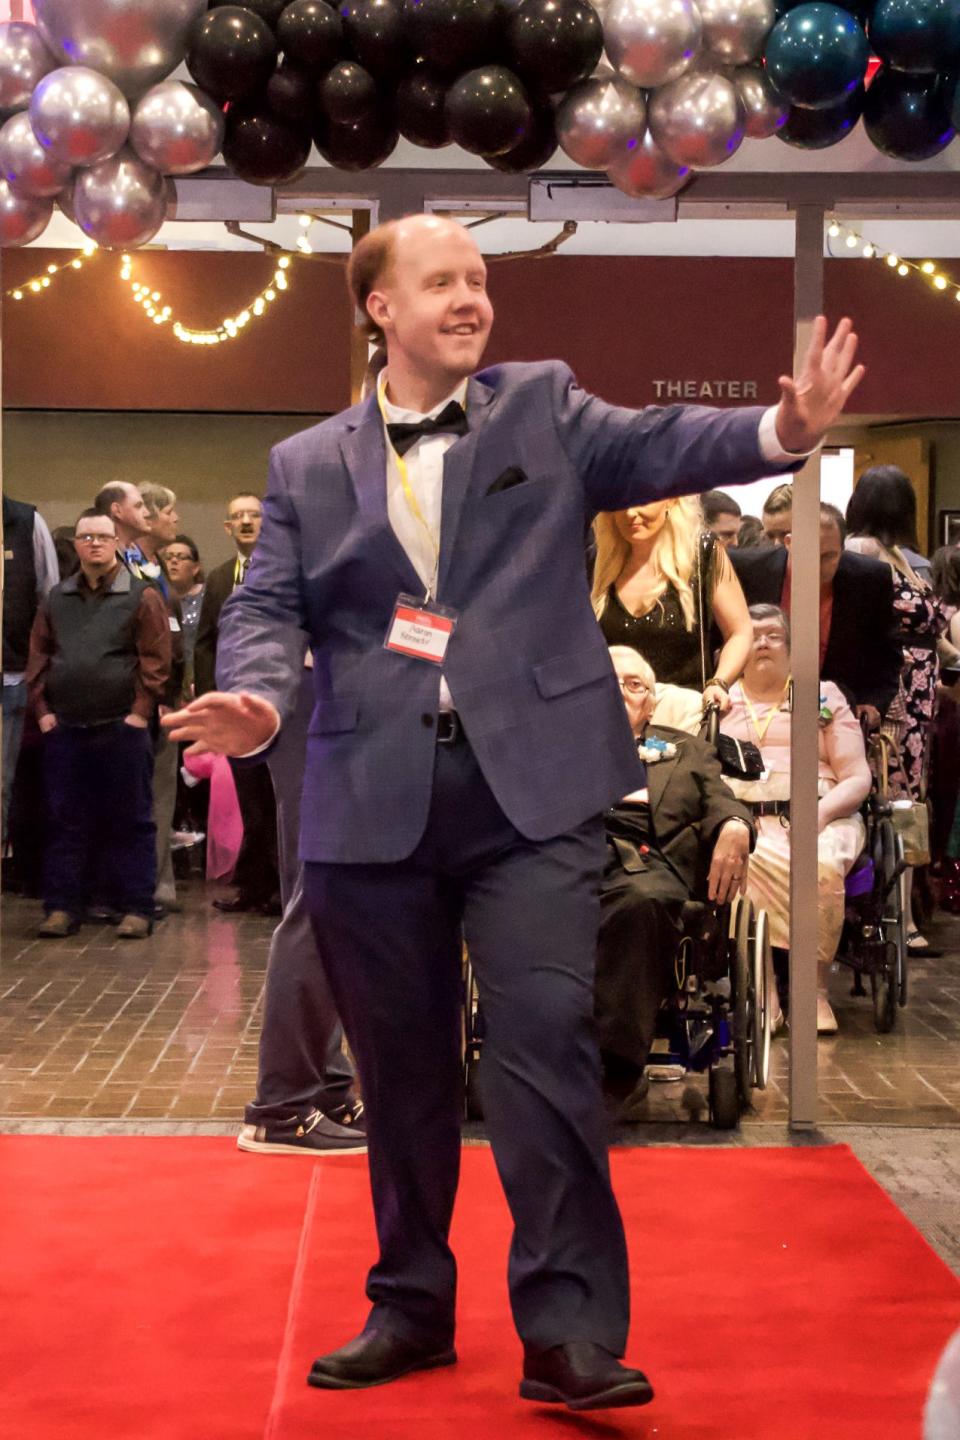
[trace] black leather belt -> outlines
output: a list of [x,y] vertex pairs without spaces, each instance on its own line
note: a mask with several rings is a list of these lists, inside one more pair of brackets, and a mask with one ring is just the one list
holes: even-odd
[[437,744],[452,744],[464,737],[464,731],[458,715],[456,711],[440,711],[437,720]]

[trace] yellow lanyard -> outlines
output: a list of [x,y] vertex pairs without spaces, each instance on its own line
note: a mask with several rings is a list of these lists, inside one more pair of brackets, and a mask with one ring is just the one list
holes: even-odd
[[788,677],[781,700],[775,704],[771,706],[761,726],[758,720],[756,713],[744,686],[741,683],[741,692],[757,737],[758,746],[762,747],[763,742],[774,716],[781,708],[783,700],[789,692],[792,677]]
[[248,562],[248,557],[244,557],[238,554],[235,562],[234,573],[234,589],[244,583],[246,569]]
[[439,538],[434,533],[424,515],[410,481],[408,467],[404,458],[398,454],[389,437],[388,423],[384,405],[383,385],[378,384],[377,391],[378,404],[383,422],[386,442],[393,456],[400,478],[403,495],[409,510],[426,535],[432,551],[434,560],[431,580],[427,588],[426,602],[430,601],[435,592],[439,568],[440,550]]

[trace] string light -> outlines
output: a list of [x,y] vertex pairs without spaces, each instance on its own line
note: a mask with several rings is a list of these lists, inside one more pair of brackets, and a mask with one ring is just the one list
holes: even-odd
[[70,260],[59,263],[49,263],[41,273],[5,291],[5,295],[18,302],[34,296],[39,296],[51,288],[55,278],[68,270],[79,271],[92,258],[101,253],[94,241],[86,240],[79,255]]
[[263,317],[279,296],[290,288],[287,275],[291,262],[291,256],[281,255],[268,285],[235,315],[225,317],[218,326],[210,329],[190,327],[174,317],[171,305],[163,303],[163,293],[136,280],[133,274],[133,262],[130,255],[124,254],[121,261],[120,280],[129,286],[132,301],[142,309],[146,318],[157,327],[170,326],[171,333],[182,343],[198,346],[215,346],[238,338],[253,320]]
[[895,253],[886,251],[871,241],[867,240],[856,231],[833,218],[827,228],[827,235],[834,239],[844,236],[846,247],[852,250],[860,247],[863,258],[881,260],[901,278],[914,274],[928,282],[937,293],[952,293],[954,299],[960,303],[960,284],[939,272],[935,263],[929,260],[920,262],[905,260]]

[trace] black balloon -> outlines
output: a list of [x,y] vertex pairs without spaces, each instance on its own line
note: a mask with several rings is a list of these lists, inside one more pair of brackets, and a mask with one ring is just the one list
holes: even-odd
[[410,59],[406,37],[406,30],[400,0],[344,0],[340,7],[347,42],[356,60],[377,79],[394,79],[405,71]]
[[348,124],[360,120],[378,109],[378,95],[376,83],[370,73],[353,61],[341,61],[336,64],[319,83],[317,90],[321,111],[329,122]]
[[319,127],[314,136],[319,152],[331,165],[344,170],[362,170],[377,166],[391,154],[397,143],[398,133],[392,116],[388,113],[374,111],[357,120],[347,123],[325,123]]
[[777,138],[797,148],[812,150],[826,148],[838,143],[847,137],[855,127],[863,111],[864,89],[860,86],[837,105],[814,109],[806,107],[793,106],[784,125],[776,132]]
[[310,128],[316,118],[317,102],[315,80],[304,71],[284,61],[273,75],[267,85],[264,95],[266,106],[271,113],[295,128]]
[[517,76],[505,66],[491,65],[472,70],[458,79],[449,89],[445,109],[452,137],[463,149],[488,158],[514,149],[524,138],[532,120],[532,107],[527,91]]
[[919,161],[932,157],[946,148],[957,134],[951,113],[955,83],[944,76],[912,75],[881,66],[868,89],[864,106],[864,126],[874,146],[888,156],[909,161]]
[[586,0],[525,0],[510,13],[507,29],[508,52],[512,66],[529,86],[545,92],[564,91],[592,74],[603,50],[603,29],[598,13]]
[[503,154],[487,157],[487,164],[501,172],[514,174],[525,173],[537,170],[549,161],[557,149],[557,140],[552,109],[540,107],[535,110],[526,135],[517,145]]
[[495,57],[502,37],[504,14],[497,0],[403,0],[403,10],[410,47],[413,53],[424,58],[433,69],[450,77],[470,66],[476,66]]
[[440,148],[451,143],[452,139],[445,111],[447,83],[420,65],[399,82],[396,93],[396,111],[400,134],[413,143],[426,148]]
[[[834,0],[841,8],[846,10],[865,25],[869,19],[876,0]],[[775,16],[778,21],[788,12],[810,2],[810,0],[775,0]]]
[[285,56],[300,66],[317,75],[324,74],[344,53],[343,23],[338,13],[324,0],[293,0],[283,11],[278,26],[278,37]]
[[252,184],[271,185],[286,183],[299,175],[306,165],[310,153],[311,139],[308,130],[289,126],[264,109],[238,105],[231,108],[227,116],[226,135],[223,147],[223,157],[229,169],[240,178]]
[[274,69],[277,58],[277,41],[266,22],[248,10],[236,5],[222,5],[208,12],[197,25],[186,61],[189,72],[199,86],[217,101],[240,100],[250,97],[263,89]]
[[[255,13],[269,25],[275,29],[282,12],[290,0],[243,0],[242,7]],[[231,3],[231,0],[210,0],[209,9],[221,8],[224,4]]]

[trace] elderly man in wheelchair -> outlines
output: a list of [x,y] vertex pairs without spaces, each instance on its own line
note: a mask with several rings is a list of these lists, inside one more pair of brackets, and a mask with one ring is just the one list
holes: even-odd
[[595,1003],[606,1091],[620,1121],[636,1120],[648,1087],[644,1074],[661,1003],[677,989],[676,963],[683,932],[684,905],[693,898],[723,906],[745,888],[749,856],[755,842],[755,828],[748,808],[737,800],[724,782],[715,749],[694,735],[650,722],[655,702],[655,677],[649,664],[631,647],[617,646],[610,649],[640,757],[646,765],[646,783],[607,813],[608,856],[602,884]]

